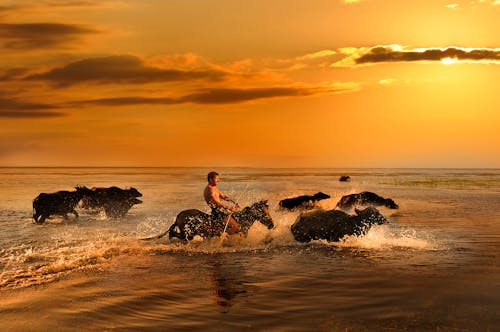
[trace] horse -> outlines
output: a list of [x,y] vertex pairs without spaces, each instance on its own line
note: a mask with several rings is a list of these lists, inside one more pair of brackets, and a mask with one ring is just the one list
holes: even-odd
[[253,224],[257,220],[269,229],[274,228],[274,224],[271,216],[269,212],[269,206],[267,200],[261,200],[254,203],[250,206],[246,207],[239,211],[232,213],[222,221],[213,219],[210,215],[199,210],[195,209],[184,210],[178,214],[175,221],[167,231],[159,235],[145,239],[143,240],[158,239],[168,234],[170,238],[178,238],[182,240],[191,240],[197,235],[205,238],[221,236],[224,232],[227,218],[233,218],[238,224],[243,235],[246,236],[250,228]]

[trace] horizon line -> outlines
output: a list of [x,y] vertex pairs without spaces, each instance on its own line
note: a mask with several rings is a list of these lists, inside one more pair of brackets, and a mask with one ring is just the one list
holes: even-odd
[[208,167],[202,166],[29,166],[23,165],[25,166],[0,166],[0,169],[11,168],[95,168],[93,169],[100,168],[114,169],[125,168],[149,168],[153,169],[166,168],[174,168],[197,169],[203,168],[208,169],[226,169],[230,168],[251,169],[454,169],[458,170],[463,169],[490,169],[495,170],[500,169],[500,167],[442,167],[444,166],[434,167],[427,166],[411,167],[407,166],[403,167],[384,167],[378,166],[374,167],[360,166],[347,166],[343,167],[335,166],[292,166],[288,167],[270,166],[212,166]]

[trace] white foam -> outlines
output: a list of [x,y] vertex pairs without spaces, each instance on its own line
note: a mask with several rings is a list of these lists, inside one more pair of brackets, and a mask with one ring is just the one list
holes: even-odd
[[435,250],[439,247],[435,241],[429,238],[424,238],[418,235],[416,231],[408,229],[396,231],[388,225],[378,225],[371,228],[366,235],[358,237],[356,236],[346,236],[338,242],[317,241],[321,243],[341,247],[349,247],[367,249],[380,249],[403,248],[408,248],[422,250]]

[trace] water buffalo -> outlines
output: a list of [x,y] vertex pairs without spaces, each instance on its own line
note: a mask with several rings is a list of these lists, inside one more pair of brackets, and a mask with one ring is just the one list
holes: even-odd
[[360,193],[347,195],[343,196],[337,204],[337,207],[344,208],[349,208],[355,205],[366,205],[383,206],[387,207],[391,209],[397,209],[398,205],[390,198],[384,198],[374,193],[370,192],[362,192]]
[[136,197],[142,197],[142,195],[136,188],[122,189],[115,186],[107,188],[92,188],[83,198],[82,208],[87,209],[99,209],[103,208],[107,216],[113,218],[117,218],[124,217],[133,205],[142,203],[143,202]]
[[292,234],[297,241],[302,242],[307,242],[314,240],[323,239],[329,241],[338,241],[347,235],[351,235],[360,236],[366,234],[373,224],[383,224],[388,221],[375,207],[369,207],[363,210],[355,209],[356,215],[349,215],[342,211],[338,210],[323,210],[306,213],[303,213],[291,227]]
[[51,215],[60,215],[67,219],[67,213],[71,213],[78,217],[78,213],[74,210],[78,203],[84,196],[90,192],[90,189],[83,187],[75,187],[76,191],[60,191],[53,193],[40,193],[33,201],[33,218],[36,223],[41,224]]
[[313,195],[305,195],[289,198],[284,199],[279,202],[279,206],[284,209],[291,210],[298,208],[310,208],[314,207],[314,203],[320,200],[326,199],[330,198],[330,196],[321,192],[319,192]]

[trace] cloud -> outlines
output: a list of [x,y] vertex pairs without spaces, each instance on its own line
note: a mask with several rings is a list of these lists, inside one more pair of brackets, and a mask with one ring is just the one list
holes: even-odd
[[146,65],[142,60],[137,57],[129,55],[119,55],[86,59],[74,62],[62,67],[53,69],[44,73],[31,75],[25,78],[28,80],[46,80],[61,86],[66,86],[86,82],[90,82],[102,84],[129,83],[170,82],[173,81],[184,81],[205,79],[206,80],[220,80],[225,76],[225,72],[210,69],[206,70],[191,70],[165,69]]
[[80,25],[56,23],[0,23],[0,38],[3,42],[3,48],[18,50],[25,50],[46,49],[58,47],[69,47],[79,41],[86,35],[98,33],[98,31],[94,29]]
[[202,89],[190,94],[175,98],[165,97],[124,97],[108,98],[80,101],[74,104],[81,106],[95,105],[112,106],[119,106],[147,104],[152,105],[168,105],[188,103],[201,104],[230,104],[248,102],[263,99],[267,99],[285,97],[291,98],[333,93],[339,93],[350,92],[359,90],[359,85],[354,83],[336,83],[328,85],[315,87],[278,87],[237,89],[229,88],[212,88]]
[[487,5],[496,6],[500,5],[500,0],[479,0],[475,1],[471,1],[465,2],[461,4],[456,3],[452,3],[445,6],[446,8],[454,10],[457,9],[467,7],[474,7]]
[[199,92],[185,96],[180,99],[181,101],[202,104],[219,104],[238,103],[260,99],[264,99],[280,97],[293,97],[306,96],[319,93],[311,89],[305,88],[283,87],[273,87],[271,88],[234,89],[205,89]]
[[15,68],[8,69],[1,73],[0,71],[0,82],[3,81],[8,81],[17,79],[22,78],[22,76],[29,72],[29,69],[21,67],[17,67]]
[[0,118],[42,118],[57,117],[64,116],[64,113],[57,111],[53,110],[59,108],[59,106],[49,104],[25,101],[23,101],[7,96],[0,96]]
[[126,97],[108,98],[92,100],[80,102],[82,104],[93,104],[111,106],[118,106],[142,104],[157,105],[167,105],[188,103],[203,104],[226,104],[247,102],[252,100],[265,99],[280,97],[290,97],[305,96],[315,94],[312,89],[287,87],[272,87],[270,88],[257,88],[241,89],[219,88],[212,88],[202,89],[194,93],[185,95],[177,98],[151,97]]
[[445,59],[452,59],[456,62],[465,62],[500,63],[500,49],[496,48],[462,48],[458,47],[438,48],[426,48],[408,49],[398,45],[391,45],[389,46],[379,46],[368,48],[349,48],[341,49],[341,53],[345,55],[343,59],[336,62],[332,65],[333,67],[348,66],[389,62],[405,62],[428,61],[442,61]]
[[94,1],[73,1],[69,0],[71,1],[47,1],[42,4],[48,7],[63,8],[84,7],[95,7],[99,5],[98,2]]
[[454,10],[455,9],[459,8],[460,5],[455,3],[451,3],[453,4],[449,4],[445,6],[446,8]]

